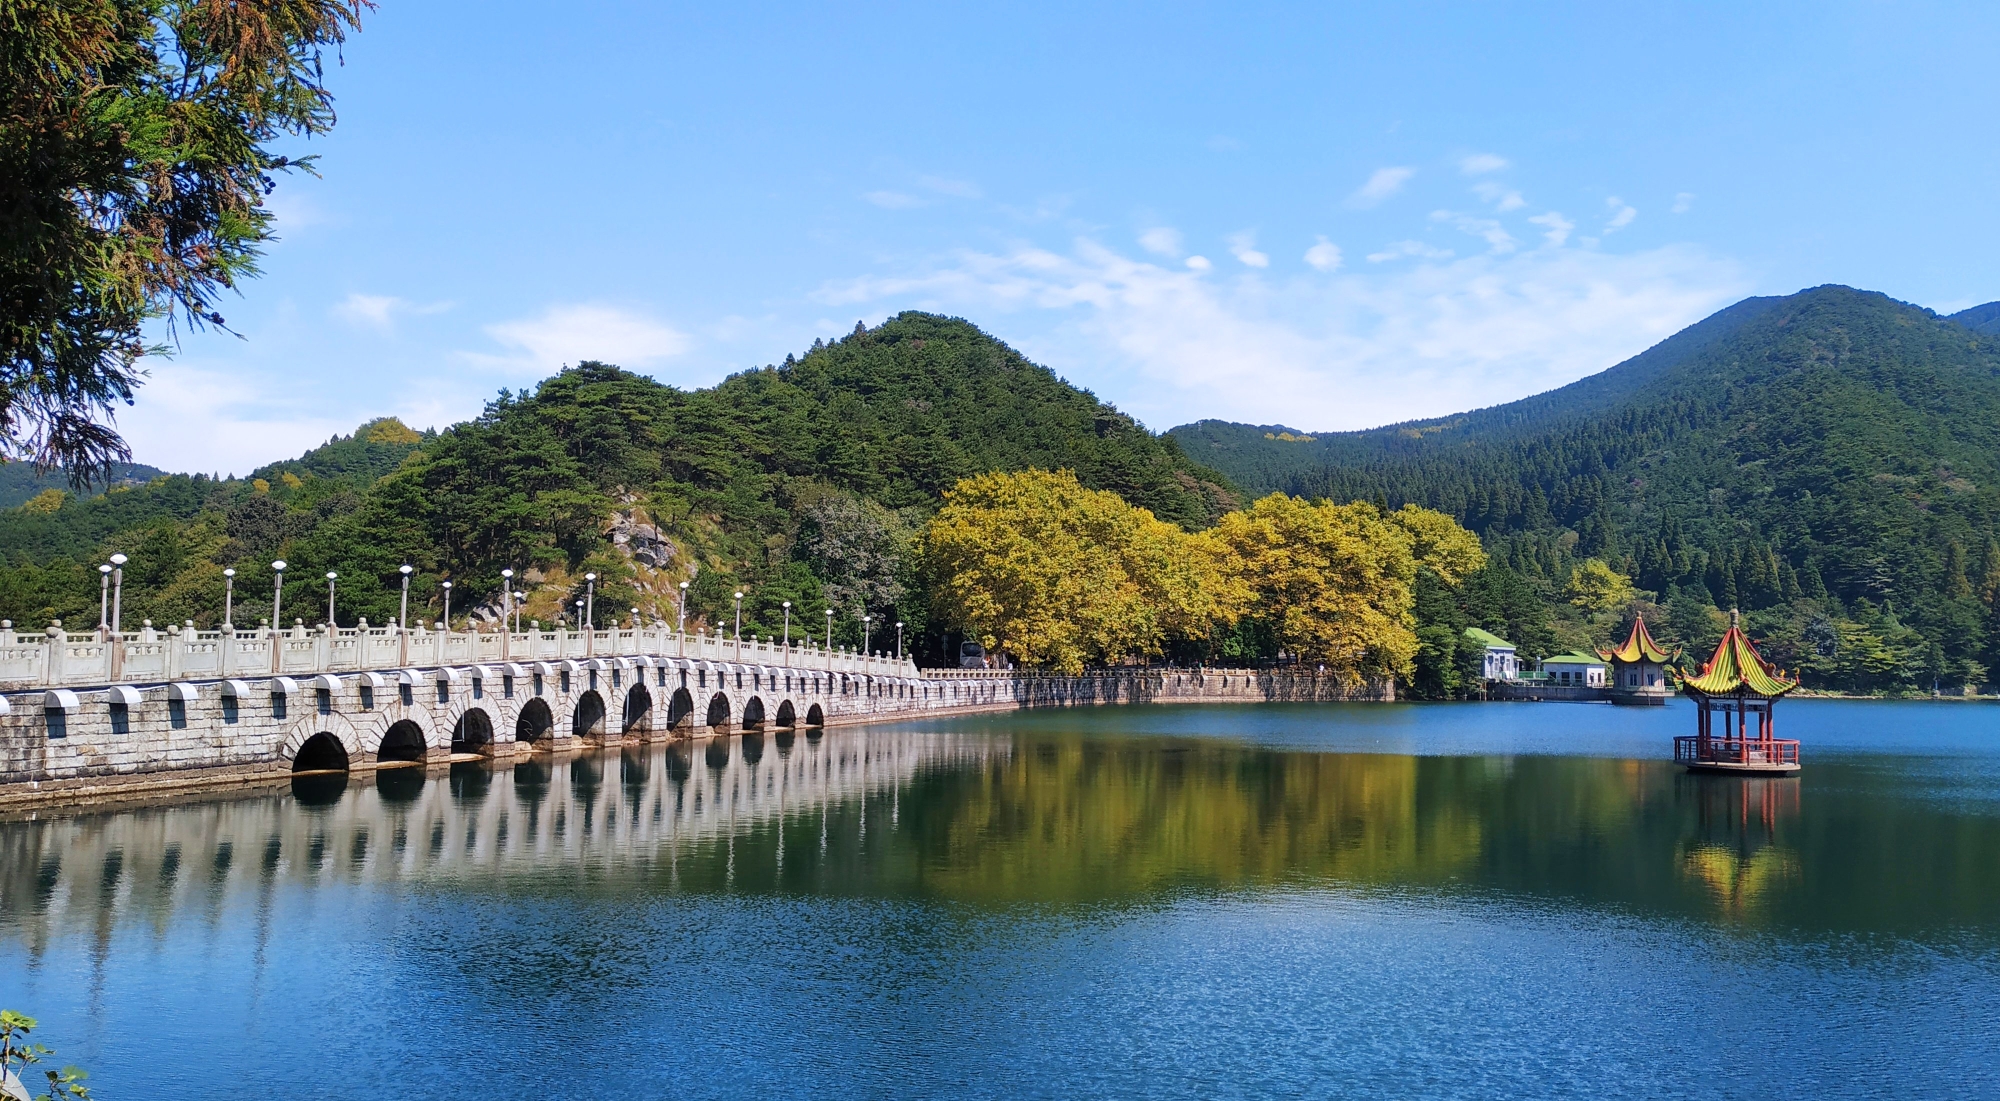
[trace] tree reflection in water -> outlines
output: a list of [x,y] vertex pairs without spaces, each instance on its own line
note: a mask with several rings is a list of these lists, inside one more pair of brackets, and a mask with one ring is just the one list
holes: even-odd
[[[227,854],[265,851],[269,875],[309,884],[425,882],[450,891],[601,895],[694,892],[932,899],[973,906],[1122,906],[1198,891],[1322,888],[1491,894],[1745,926],[1838,932],[2000,927],[2000,878],[1982,873],[2000,853],[2000,819],[1919,797],[1896,772],[1822,761],[1799,780],[1690,776],[1661,761],[1550,757],[1439,757],[1299,752],[1204,740],[944,734],[861,728],[752,747],[678,743],[572,756],[298,778],[288,791],[0,824],[0,923],[30,942],[127,913],[167,922],[178,908],[207,909],[259,879],[256,867]],[[108,895],[96,889],[114,865],[124,887]],[[166,869],[214,867],[199,880]]]

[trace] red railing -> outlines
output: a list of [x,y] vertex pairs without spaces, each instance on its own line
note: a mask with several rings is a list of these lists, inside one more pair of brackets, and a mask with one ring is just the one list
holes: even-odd
[[1727,763],[1762,765],[1798,764],[1799,741],[1791,739],[1723,738],[1702,738],[1698,736],[1676,736],[1675,741],[1675,762],[1684,764]]

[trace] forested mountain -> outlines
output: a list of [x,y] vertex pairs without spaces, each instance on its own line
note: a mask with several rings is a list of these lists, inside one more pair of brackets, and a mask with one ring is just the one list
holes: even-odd
[[2000,302],[1991,302],[1949,315],[1949,319],[1983,334],[1992,335],[2000,334]]
[[384,622],[396,616],[400,564],[418,567],[413,599],[428,617],[442,610],[441,579],[452,578],[456,613],[496,602],[502,568],[515,567],[532,596],[527,615],[553,622],[584,589],[582,574],[595,571],[599,622],[635,608],[673,620],[681,581],[690,579],[690,622],[716,622],[743,587],[746,631],[776,633],[784,599],[795,602],[794,632],[823,625],[822,607],[841,611],[837,641],[852,636],[861,611],[923,624],[922,598],[908,579],[907,537],[960,477],[995,470],[1072,468],[1087,487],[1112,490],[1187,528],[1206,528],[1238,501],[1229,484],[1132,420],[961,320],[910,312],[774,366],[737,374],[715,387],[685,392],[605,364],[583,363],[521,393],[503,393],[476,419],[427,436],[385,420],[239,481],[180,475],[52,509],[0,512],[0,616],[37,625],[54,616],[95,624],[98,561],[116,549],[128,553],[126,619],[220,621],[223,566],[239,565],[238,607],[268,607],[271,559],[291,562],[288,608],[296,584],[325,596],[321,574],[340,572],[339,620]]
[[1993,621],[2000,555],[2000,335],[1982,331],[1994,310],[1983,306],[1951,319],[1875,294],[1830,285],[1786,297],[1746,299],[1600,374],[1522,401],[1443,418],[1342,434],[1202,421],[1172,430],[1189,455],[1224,472],[1253,492],[1278,489],[1308,496],[1421,504],[1455,516],[1482,536],[1495,559],[1538,583],[1555,606],[1581,563],[1606,562],[1669,607],[1670,628],[1693,646],[1707,643],[1719,609],[1741,605],[1784,663],[1829,686],[1887,687],[1978,682],[1999,662],[2000,624]]
[[[32,462],[24,461],[0,462],[0,509],[11,509],[27,503],[30,499],[53,490],[64,496],[73,495],[77,490],[71,484],[67,471],[60,469],[53,470],[46,474],[39,474]],[[85,496],[101,493],[110,488],[135,486],[164,475],[164,471],[143,464],[116,463],[111,465],[107,483],[96,483],[81,490]],[[44,504],[52,503],[57,498],[44,498]]]

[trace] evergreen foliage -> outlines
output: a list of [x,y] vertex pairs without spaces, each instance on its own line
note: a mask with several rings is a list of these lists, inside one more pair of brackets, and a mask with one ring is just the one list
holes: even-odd
[[835,643],[860,644],[863,612],[911,623],[913,640],[929,621],[909,545],[946,490],[968,475],[1034,467],[1073,470],[1083,487],[1114,492],[1189,530],[1209,527],[1237,498],[1220,476],[1187,460],[1172,440],[1154,434],[964,321],[909,312],[775,366],[743,372],[712,388],[682,391],[605,364],[583,363],[520,393],[502,392],[476,419],[427,436],[383,420],[242,480],[177,475],[51,509],[0,512],[0,615],[24,624],[97,622],[96,564],[115,549],[128,553],[126,620],[220,622],[223,566],[237,566],[238,623],[257,622],[240,608],[268,608],[271,559],[289,561],[286,608],[314,608],[294,587],[338,570],[340,621],[386,623],[397,615],[401,564],[416,565],[412,613],[430,618],[442,612],[441,580],[452,578],[454,615],[497,612],[501,568],[516,568],[530,597],[524,618],[570,617],[592,571],[599,624],[639,607],[647,618],[677,619],[680,581],[688,581],[689,626],[733,624],[733,591],[745,590],[745,633],[778,635],[791,600],[793,636],[824,631],[824,608],[837,610]]
[[[1523,401],[1451,417],[1353,433],[1303,433],[1278,427],[1202,422],[1172,430],[1187,451],[1255,492],[1277,490],[1315,497],[1417,504],[1449,514],[1480,534],[1494,562],[1540,592],[1559,645],[1606,643],[1635,611],[1658,605],[1666,637],[1695,649],[1713,642],[1715,615],[1740,606],[1772,657],[1816,687],[1876,691],[1982,684],[2000,664],[1994,600],[1972,582],[1998,569],[1992,545],[2000,528],[2000,339],[1878,294],[1824,286],[1787,297],[1745,300],[1601,374]],[[1573,603],[1572,577],[1594,559],[1643,591],[1614,615]],[[1544,640],[1482,623],[1540,657]]]
[[0,42],[0,333],[0,454],[66,470],[79,486],[98,481],[131,455],[107,415],[142,383],[148,322],[223,327],[218,299],[253,275],[273,223],[267,200],[277,174],[311,166],[314,158],[279,154],[278,143],[326,132],[335,124],[331,96],[324,84],[324,55],[354,31],[370,0],[97,0],[9,3]]

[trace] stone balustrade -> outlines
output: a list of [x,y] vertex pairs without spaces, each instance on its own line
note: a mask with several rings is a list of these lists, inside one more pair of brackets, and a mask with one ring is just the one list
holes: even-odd
[[134,633],[70,632],[56,625],[37,633],[22,633],[0,622],[0,690],[105,686],[272,676],[296,677],[412,668],[558,661],[645,655],[770,666],[856,676],[916,677],[916,666],[907,659],[763,639],[732,640],[721,636],[645,627],[576,632],[563,629],[525,631],[440,631],[418,626],[406,631],[394,627],[308,628],[301,623],[279,633],[266,629],[199,631],[191,625],[158,629],[149,625]]

